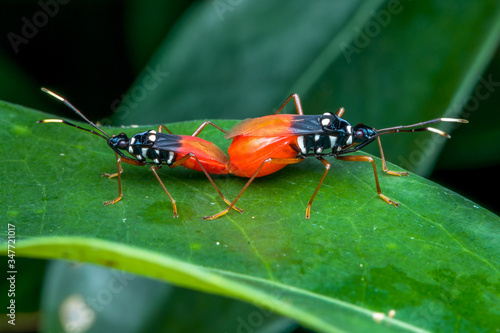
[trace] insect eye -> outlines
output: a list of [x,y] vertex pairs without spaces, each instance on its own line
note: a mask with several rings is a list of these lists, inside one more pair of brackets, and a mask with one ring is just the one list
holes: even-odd
[[118,148],[124,149],[127,148],[128,144],[127,140],[119,140],[117,144]]
[[360,130],[357,130],[355,133],[356,138],[358,139],[362,139],[366,136],[365,135],[364,131]]

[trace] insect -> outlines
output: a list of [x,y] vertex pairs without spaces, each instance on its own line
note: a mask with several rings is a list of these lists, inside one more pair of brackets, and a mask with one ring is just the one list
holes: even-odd
[[[237,176],[250,178],[228,208],[214,215],[204,217],[205,221],[215,219],[227,213],[253,181],[257,177],[269,175],[281,169],[290,164],[300,163],[310,156],[317,158],[323,165],[325,170],[316,188],[307,204],[305,218],[310,219],[311,206],[328,172],[331,168],[331,164],[324,157],[331,156],[343,161],[368,162],[372,164],[377,194],[382,200],[394,206],[400,205],[382,193],[377,174],[375,162],[372,157],[364,155],[346,155],[359,150],[377,139],[380,151],[383,171],[389,175],[398,176],[408,176],[407,172],[392,171],[388,169],[379,136],[391,133],[429,131],[450,138],[449,134],[426,125],[438,122],[450,122],[467,123],[465,119],[445,118],[439,118],[411,125],[391,127],[378,130],[362,124],[352,126],[345,120],[341,118],[345,110],[341,108],[334,114],[327,112],[320,115],[304,115],[300,99],[298,94],[291,94],[273,115],[243,120],[227,132],[225,137],[232,140],[228,152],[230,159],[230,172]],[[279,114],[293,98],[298,114]]]
[[[112,200],[104,202],[104,205],[114,204],[120,200],[123,196],[121,183],[122,163],[140,166],[149,166],[172,204],[174,218],[179,217],[175,201],[156,172],[165,164],[172,169],[180,165],[193,170],[202,171],[206,176],[221,198],[230,206],[231,202],[224,196],[209,174],[228,174],[229,161],[227,155],[214,144],[196,136],[209,124],[225,133],[223,129],[209,121],[203,122],[194,132],[191,136],[183,135],[175,135],[163,125],[158,126],[158,131],[150,130],[136,134],[130,138],[124,133],[117,135],[110,136],[101,128],[89,120],[67,100],[59,95],[43,87],[43,91],[62,102],[74,111],[89,124],[94,127],[97,131],[84,128],[61,119],[47,119],[38,121],[38,123],[62,123],[89,132],[107,140],[108,145],[112,148],[116,155],[117,172],[112,174],[104,173],[102,175],[110,178],[117,177],[119,193],[118,197]],[[243,213],[240,208],[236,207],[232,203],[231,208]],[[131,157],[125,156],[124,152],[128,153]]]

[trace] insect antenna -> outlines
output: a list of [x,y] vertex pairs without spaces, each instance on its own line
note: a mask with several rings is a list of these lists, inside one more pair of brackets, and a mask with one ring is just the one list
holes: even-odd
[[447,138],[452,138],[449,134],[436,128],[425,126],[430,124],[443,121],[445,122],[468,123],[468,121],[464,119],[452,118],[437,118],[431,120],[409,125],[398,126],[381,129],[377,130],[378,136],[380,135],[392,133],[407,132],[430,131],[438,134],[443,136]]
[[83,130],[87,131],[91,133],[99,136],[107,140],[111,138],[107,133],[87,118],[67,100],[61,96],[45,88],[41,88],[41,90],[62,102],[76,113],[88,123],[91,125],[104,135],[104,136],[99,133],[95,131],[84,128],[61,119],[47,119],[38,121],[37,123],[41,123],[56,122],[61,123]]

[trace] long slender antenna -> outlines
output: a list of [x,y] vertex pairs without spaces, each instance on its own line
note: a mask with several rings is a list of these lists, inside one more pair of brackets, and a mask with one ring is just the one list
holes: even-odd
[[[446,122],[467,123],[469,122],[465,119],[451,118],[437,118],[431,120],[410,125],[398,126],[377,130],[378,134],[380,135],[392,133],[406,132],[429,131],[436,133],[443,136],[447,138],[452,137],[448,133],[432,127],[428,127],[426,125],[442,121]],[[421,127],[425,125],[426,127]]]
[[[62,102],[70,108],[88,123],[91,125],[104,135],[106,140],[112,138],[108,134],[95,124],[88,119],[76,108],[67,100],[61,96],[43,87],[42,86],[41,90]],[[53,119],[48,119],[46,120],[38,121],[38,123],[51,122],[58,122],[66,124],[77,128],[82,129],[97,135],[104,137],[94,131],[86,129],[68,122],[63,120]]]
[[90,130],[79,126],[64,120],[60,119],[43,119],[45,120],[40,120],[36,122],[39,123],[62,123],[76,128],[79,129],[89,132],[107,140],[110,139],[93,130]]
[[405,125],[392,127],[376,130],[376,134],[371,137],[367,140],[361,143],[354,143],[348,146],[343,149],[338,153],[339,155],[344,154],[350,153],[358,150],[372,142],[381,135],[392,133],[408,132],[412,132],[429,131],[443,136],[447,138],[452,137],[447,133],[436,128],[425,126],[430,124],[442,121],[446,122],[467,123],[469,122],[465,119],[449,118],[437,118],[431,120],[418,123],[410,125]]

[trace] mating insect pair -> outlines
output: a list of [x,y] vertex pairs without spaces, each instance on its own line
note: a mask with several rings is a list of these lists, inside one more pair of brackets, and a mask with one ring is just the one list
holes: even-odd
[[[283,168],[287,165],[302,162],[309,156],[313,156],[323,163],[325,170],[307,205],[305,217],[309,219],[311,205],[332,165],[323,157],[330,156],[343,161],[363,161],[372,163],[377,194],[386,202],[395,206],[400,205],[383,194],[380,187],[373,157],[361,155],[349,155],[377,139],[381,155],[383,171],[390,175],[407,176],[408,172],[396,172],[388,169],[380,140],[380,135],[403,132],[430,131],[449,138],[447,133],[426,125],[442,121],[466,123],[465,119],[439,118],[411,125],[392,127],[378,130],[362,124],[352,126],[342,118],[345,108],[341,108],[334,114],[328,112],[321,115],[304,115],[298,94],[291,94],[273,115],[243,120],[226,133],[223,129],[209,121],[201,124],[191,136],[175,135],[162,125],[158,126],[158,131],[151,130],[137,134],[129,138],[124,134],[110,136],[87,118],[64,98],[46,89],[41,89],[64,103],[98,131],[90,130],[60,119],[48,119],[39,121],[39,123],[57,122],[90,132],[107,140],[109,146],[114,150],[117,164],[117,173],[102,175],[118,178],[119,197],[104,204],[114,204],[122,198],[121,175],[122,171],[121,162],[142,166],[148,165],[172,203],[174,217],[178,216],[175,201],[166,188],[158,175],[157,171],[164,163],[171,168],[181,165],[187,168],[203,172],[220,196],[229,205],[226,209],[214,215],[204,217],[205,220],[211,220],[226,214],[232,209],[244,212],[234,205],[256,177],[266,176]],[[232,174],[249,179],[232,202],[226,199],[209,174]],[[215,145],[196,136],[209,124],[225,133],[225,137],[232,140],[228,150],[229,158]],[[279,114],[293,98],[298,115]],[[124,151],[128,153],[131,157],[125,156]],[[168,134],[163,133],[164,129]]]

